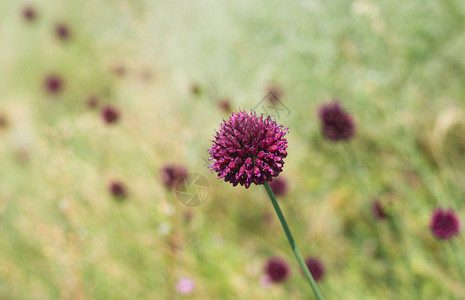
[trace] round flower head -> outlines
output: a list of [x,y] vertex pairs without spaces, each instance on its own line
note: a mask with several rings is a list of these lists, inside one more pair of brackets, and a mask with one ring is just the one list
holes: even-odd
[[22,13],[23,17],[26,21],[31,22],[35,20],[37,16],[37,13],[35,9],[31,6],[27,6],[23,8]]
[[434,212],[431,219],[430,226],[433,235],[440,239],[449,239],[455,236],[459,233],[460,227],[459,221],[455,213],[451,209],[446,211],[441,208],[437,208]]
[[269,117],[257,116],[255,112],[248,113],[244,111],[239,111],[232,114],[228,121],[223,121],[220,130],[216,132],[212,147],[209,150],[211,164],[209,167],[212,172],[216,172],[219,178],[231,183],[235,186],[239,184],[248,188],[252,183],[261,184],[271,181],[273,177],[277,177],[282,170],[284,163],[283,159],[287,156],[287,141],[284,137],[289,128],[284,128]]
[[270,182],[270,186],[273,192],[276,196],[285,196],[288,192],[288,183],[286,179],[281,177],[279,177],[274,179]]
[[109,186],[109,190],[112,196],[117,199],[121,200],[127,197],[127,191],[125,186],[122,182],[118,181],[112,181]]
[[264,269],[265,273],[266,274],[268,279],[275,283],[283,282],[284,281],[289,277],[290,271],[288,264],[282,259],[277,257],[276,257],[269,259],[266,264]]
[[187,171],[185,167],[180,165],[167,165],[161,169],[161,179],[166,188],[171,189],[175,188],[179,180],[187,176]]
[[380,220],[385,219],[387,215],[386,214],[379,200],[377,199],[375,199],[372,204],[372,209],[373,215],[376,219]]
[[338,101],[333,101],[332,103],[326,104],[320,107],[319,114],[320,121],[323,135],[328,139],[334,141],[341,141],[350,139],[354,135],[355,129],[354,123],[352,117],[346,112],[342,109]]
[[51,94],[58,94],[62,91],[64,84],[62,78],[55,74],[51,74],[47,76],[44,81],[44,86],[47,91]]
[[107,124],[111,124],[114,123],[118,121],[120,117],[120,113],[118,109],[112,106],[108,105],[101,109],[101,115],[103,119]]
[[176,289],[179,295],[186,295],[190,294],[194,291],[195,285],[194,281],[191,278],[187,277],[186,277],[179,279],[176,285]]
[[67,25],[63,24],[64,23],[60,23],[55,26],[55,33],[58,39],[63,40],[68,40],[70,37],[70,31]]
[[325,273],[325,268],[323,264],[319,259],[311,257],[310,257],[305,260],[305,263],[315,281],[317,281],[321,280]]

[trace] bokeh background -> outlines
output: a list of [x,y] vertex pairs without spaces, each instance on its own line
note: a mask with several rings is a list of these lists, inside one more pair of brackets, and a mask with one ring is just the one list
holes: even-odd
[[[389,1],[385,0],[326,1],[320,0],[282,1],[235,1],[59,0],[0,1],[0,299],[309,299],[313,298],[262,186],[234,187],[210,174],[205,164],[213,135],[229,112],[220,103],[228,98],[231,109],[262,110],[269,90],[279,91],[280,101],[289,111],[275,116],[278,122],[290,128],[288,155],[282,176],[289,184],[289,192],[279,200],[303,255],[319,258],[326,272],[318,283],[326,299],[465,299],[465,241],[461,235],[445,242],[433,237],[428,223],[435,208],[453,208],[460,220],[465,220],[465,55],[465,2],[458,0]],[[166,165],[176,163],[192,172],[204,175],[211,191],[205,204],[191,209],[180,204],[172,191],[163,185],[160,173]],[[336,98],[356,122],[356,133],[352,141],[335,143],[322,138],[317,107]],[[280,257],[289,263],[290,277],[279,285],[263,282],[264,266],[270,257]],[[108,104],[120,113],[120,118],[112,124],[105,123],[101,110]],[[126,197],[113,197],[110,185],[116,181],[124,185]],[[387,217],[379,220],[373,212],[373,200],[378,200]],[[50,88],[50,75],[62,81],[58,92]],[[66,27],[65,34],[57,32],[57,26]],[[96,108],[89,104],[90,97],[96,99]],[[34,18],[23,11],[32,8]]]

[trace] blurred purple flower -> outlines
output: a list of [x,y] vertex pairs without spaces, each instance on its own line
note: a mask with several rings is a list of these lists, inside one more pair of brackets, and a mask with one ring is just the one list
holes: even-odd
[[281,176],[281,177],[274,178],[270,183],[270,186],[273,192],[276,196],[285,196],[288,192],[288,188],[289,188],[287,180]]
[[101,110],[101,114],[102,118],[107,124],[111,124],[116,122],[118,121],[120,117],[120,113],[118,109],[112,106],[108,105],[105,105]]
[[319,116],[323,135],[328,139],[332,141],[338,141],[349,140],[354,135],[355,129],[354,121],[350,115],[342,109],[338,101],[334,101],[327,104],[322,105],[319,110]]
[[109,186],[109,190],[112,196],[117,199],[121,200],[127,197],[127,190],[124,184],[120,181],[112,181]]
[[34,7],[28,5],[23,8],[22,13],[23,17],[26,21],[31,22],[35,20],[37,16],[37,13]]
[[187,176],[187,170],[184,166],[180,165],[177,165],[172,164],[164,166],[161,170],[161,179],[166,188],[171,189],[175,188],[179,180]]
[[323,264],[319,259],[311,257],[310,257],[305,260],[306,265],[315,281],[317,281],[321,280],[325,273],[325,268]]
[[219,179],[224,178],[225,181],[231,183],[235,186],[239,184],[248,188],[252,183],[259,184],[271,181],[273,177],[277,177],[282,170],[284,163],[283,159],[287,156],[287,141],[284,137],[289,128],[284,128],[269,117],[265,119],[262,114],[259,118],[255,112],[248,113],[244,111],[233,112],[228,121],[223,121],[220,130],[216,132],[212,147],[209,150],[211,164],[209,167],[211,171],[217,173]]
[[176,285],[176,289],[179,295],[186,295],[190,294],[194,291],[195,287],[195,283],[194,282],[191,278],[187,277],[186,277],[179,279]]
[[387,216],[382,206],[380,201],[378,199],[374,199],[372,203],[372,209],[373,215],[376,219],[381,220],[386,218]]
[[446,211],[441,208],[437,208],[434,212],[431,219],[430,226],[433,235],[440,239],[446,240],[451,238],[457,235],[460,230],[460,226],[459,221],[456,215],[452,209]]
[[272,257],[274,258],[269,259],[266,264],[264,269],[265,273],[268,277],[271,282],[276,283],[282,282],[284,281],[289,277],[290,273],[290,269],[287,263],[281,258],[277,257]]
[[68,26],[66,24],[62,23],[59,23],[55,25],[55,33],[57,38],[63,41],[68,40],[70,37],[70,30]]
[[58,94],[63,90],[64,84],[62,78],[55,74],[50,74],[45,78],[44,82],[44,86],[47,91],[51,94]]

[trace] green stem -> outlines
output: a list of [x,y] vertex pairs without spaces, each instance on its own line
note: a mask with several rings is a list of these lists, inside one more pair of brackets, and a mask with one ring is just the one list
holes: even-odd
[[312,289],[315,296],[318,300],[325,300],[321,293],[317,285],[308,269],[302,256],[298,248],[295,243],[287,223],[278,203],[276,198],[268,183],[266,181],[264,185],[269,196],[278,217],[284,230],[290,245],[301,268],[304,274]]

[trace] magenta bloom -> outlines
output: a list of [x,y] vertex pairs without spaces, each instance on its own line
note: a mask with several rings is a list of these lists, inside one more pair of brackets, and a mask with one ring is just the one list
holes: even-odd
[[55,74],[51,74],[47,76],[44,81],[44,86],[47,91],[51,94],[58,94],[62,91],[64,84],[62,78]]
[[171,164],[173,165],[167,165],[161,169],[161,179],[166,188],[171,189],[175,188],[179,180],[187,176],[187,171],[185,167],[180,165],[175,165]]
[[259,118],[255,112],[248,113],[244,111],[239,111],[232,114],[228,121],[223,121],[220,130],[216,132],[215,138],[212,146],[209,150],[211,164],[209,167],[212,172],[216,172],[219,178],[231,183],[235,186],[239,184],[248,188],[252,183],[261,184],[271,181],[273,177],[277,177],[282,170],[284,163],[283,159],[287,156],[287,141],[284,137],[289,128],[284,128],[269,117],[264,118],[262,114]]
[[112,196],[117,199],[120,200],[122,200],[127,197],[127,190],[124,184],[120,181],[112,181],[109,186],[109,190]]
[[265,266],[264,272],[265,270],[266,277],[274,283],[277,283],[285,281],[289,276],[290,274],[290,270],[288,264],[282,259],[278,257],[274,257],[274,258],[269,259]]
[[190,278],[189,277],[186,277],[182,278],[177,282],[176,289],[179,295],[186,295],[190,294],[194,291],[195,285],[194,281]]
[[270,182],[270,186],[273,192],[276,196],[285,196],[288,192],[288,183],[286,179],[281,176],[281,177],[276,178],[274,179]]
[[23,8],[22,12],[23,18],[29,22],[31,22],[35,20],[37,16],[37,13],[35,9],[31,6],[27,6]]
[[70,37],[70,32],[69,28],[66,24],[60,23],[55,26],[55,33],[58,39],[62,40],[63,41],[68,40]]
[[433,235],[440,239],[446,240],[452,238],[458,234],[460,230],[460,226],[459,221],[454,211],[450,209],[446,211],[441,208],[437,208],[434,212],[431,219],[430,226]]
[[120,117],[120,113],[118,109],[112,106],[108,105],[101,109],[101,115],[104,121],[108,124],[112,124],[118,121]]
[[372,208],[373,216],[377,219],[381,220],[386,218],[387,216],[379,200],[377,199],[375,199],[372,204]]
[[305,263],[315,281],[318,281],[322,279],[325,273],[325,268],[322,262],[318,259],[316,258],[310,257],[305,260]]
[[320,121],[323,135],[328,139],[332,141],[338,141],[349,140],[354,134],[355,130],[355,126],[352,117],[346,112],[342,109],[338,101],[334,101],[320,107],[319,114]]

